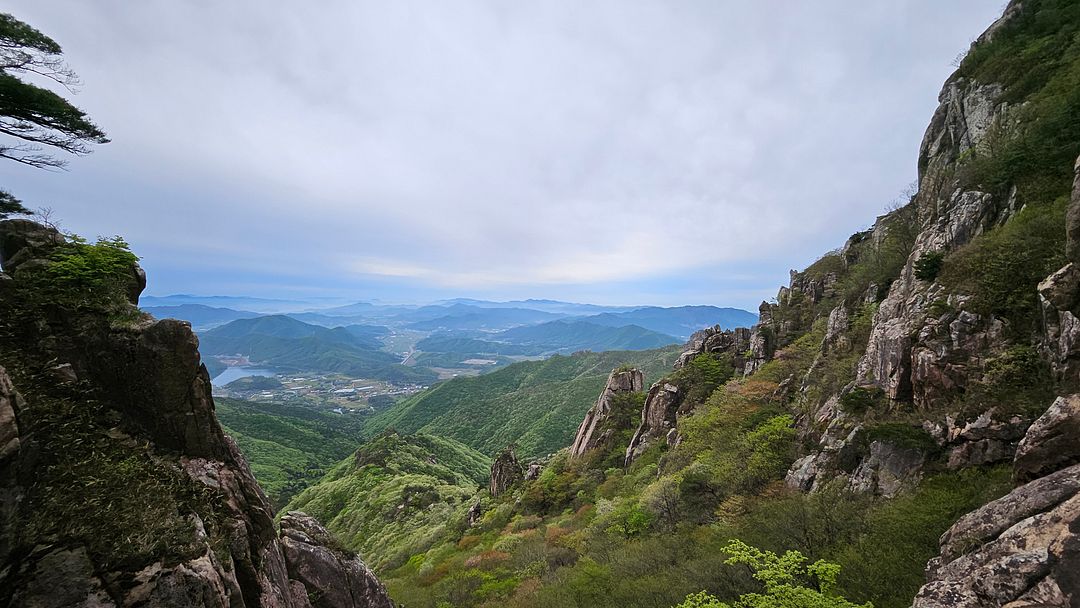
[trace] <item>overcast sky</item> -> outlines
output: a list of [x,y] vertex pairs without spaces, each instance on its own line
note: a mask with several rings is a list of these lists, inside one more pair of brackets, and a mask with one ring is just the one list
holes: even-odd
[[85,84],[74,99],[114,140],[58,173],[0,164],[0,183],[33,207],[51,206],[67,229],[88,236],[122,234],[131,242],[151,277],[147,294],[183,293],[417,301],[456,296],[491,298],[545,297],[611,304],[715,304],[753,308],[787,281],[787,269],[803,267],[865,227],[914,180],[918,146],[955,57],[1001,12],[999,0],[545,1],[520,2],[201,0],[13,0],[3,8],[56,39]]

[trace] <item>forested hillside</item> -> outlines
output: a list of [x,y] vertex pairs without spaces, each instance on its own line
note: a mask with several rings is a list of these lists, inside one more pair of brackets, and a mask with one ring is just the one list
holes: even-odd
[[465,526],[468,502],[487,480],[490,459],[451,439],[423,434],[403,435],[388,431],[368,441],[354,454],[333,468],[319,484],[300,493],[283,511],[301,510],[323,522],[350,549],[363,552],[367,561],[377,567],[401,564],[413,554],[430,548],[433,539],[444,538]]
[[324,476],[331,467],[355,451],[361,440],[362,419],[358,416],[317,410],[310,407],[263,403],[217,398],[216,403],[216,414],[225,432],[234,439],[248,460],[255,478],[267,493],[276,507],[282,507],[293,495]]
[[579,353],[569,356],[555,356],[543,361],[518,363],[476,378],[458,378],[438,385],[373,416],[365,426],[365,431],[372,434],[391,428],[404,433],[423,432],[452,438],[490,456],[510,444],[516,444],[521,453],[530,456],[542,456],[568,445],[583,414],[595,400],[610,370],[621,365],[631,365],[644,369],[648,378],[657,378],[669,368],[679,352],[676,347],[651,351],[612,351],[600,353]]

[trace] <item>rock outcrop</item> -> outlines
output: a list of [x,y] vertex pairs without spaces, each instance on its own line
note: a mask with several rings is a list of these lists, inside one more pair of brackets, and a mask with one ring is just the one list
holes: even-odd
[[1080,462],[1080,395],[1072,395],[1064,397],[1059,397],[1043,415],[1033,423],[1019,444],[1015,452],[1014,469],[1014,479],[1019,483],[1027,482],[1046,475],[1051,472]]
[[676,385],[661,381],[651,387],[646,398],[641,414],[641,421],[626,451],[625,463],[628,467],[648,446],[651,441],[657,438],[667,439],[669,433],[676,426],[676,415],[684,397],[684,393]]
[[516,483],[524,478],[524,470],[517,458],[513,447],[507,447],[493,461],[490,469],[489,492],[494,497],[500,496]]
[[356,555],[337,547],[336,543],[327,530],[311,517],[299,512],[290,512],[280,519],[280,539],[289,576],[300,600],[307,599],[312,608],[336,608],[346,606],[364,606],[374,608],[394,608],[384,587],[374,574]]
[[1043,313],[1045,334],[1042,351],[1051,360],[1055,373],[1061,378],[1075,378],[1080,372],[1080,157],[1074,166],[1075,175],[1072,195],[1066,218],[1066,254],[1069,261],[1066,265],[1043,280],[1038,287]]
[[927,455],[917,448],[899,446],[886,441],[873,441],[870,445],[869,454],[860,464],[851,477],[848,488],[853,492],[874,494],[890,498],[897,495],[901,490],[915,486],[921,477],[921,470]]
[[637,369],[623,370],[616,369],[612,371],[601,394],[594,405],[589,409],[577,432],[570,454],[572,458],[581,456],[605,442],[609,439],[613,429],[600,430],[610,418],[613,411],[613,400],[620,394],[639,392],[644,389],[644,376],[642,371]]
[[745,363],[745,354],[750,348],[751,330],[747,328],[736,328],[732,330],[724,330],[719,325],[694,332],[673,367],[679,369],[685,366],[695,357],[702,354],[726,354],[732,357],[732,363],[735,368],[741,370]]
[[[235,443],[225,435],[215,416],[209,376],[199,356],[198,341],[187,323],[173,320],[156,321],[133,307],[146,281],[134,263],[107,309],[71,305],[63,299],[35,293],[34,275],[51,265],[50,252],[65,242],[55,230],[23,220],[0,222],[0,254],[11,285],[0,291],[0,501],[0,606],[260,606],[285,608],[391,606],[384,592],[354,556],[333,552],[336,561],[320,562],[313,556],[328,556],[328,535],[309,518],[295,514],[281,539],[275,531],[272,508]],[[84,500],[100,501],[94,487],[66,477],[88,461],[99,484],[115,484],[101,504],[85,505]],[[154,495],[135,495],[149,479],[159,480]],[[160,509],[160,514],[149,520],[131,509]],[[365,594],[355,593],[356,585],[367,585]],[[117,518],[101,520],[102,514],[115,512]]]
[[945,85],[939,97],[939,106],[924,136],[919,156],[919,190],[913,201],[920,227],[906,264],[875,313],[867,348],[858,365],[859,382],[876,384],[894,401],[914,400],[917,407],[925,407],[935,401],[962,393],[970,375],[980,373],[979,365],[953,365],[958,358],[976,364],[981,354],[1001,345],[1001,323],[963,310],[964,300],[949,300],[954,312],[938,317],[927,314],[932,303],[950,298],[936,282],[918,278],[913,267],[924,255],[945,253],[963,245],[991,227],[1006,220],[1015,210],[1015,200],[999,200],[987,193],[965,188],[956,173],[956,162],[971,150],[980,148],[995,125],[1007,125],[1008,105],[1002,101],[1003,89],[997,85],[986,85],[954,75]]
[[[1029,606],[1069,607],[1080,605],[1080,465],[1074,464],[1080,456],[1080,445],[1074,432],[1080,422],[1080,412],[1076,408],[1080,395],[1059,399],[1029,430],[1017,452],[1015,473],[1018,480],[1033,479],[1006,495],[961,518],[941,537],[941,554],[927,565],[928,583],[922,587],[914,601],[914,608]],[[1056,449],[1064,450],[1062,455],[1055,454]]]

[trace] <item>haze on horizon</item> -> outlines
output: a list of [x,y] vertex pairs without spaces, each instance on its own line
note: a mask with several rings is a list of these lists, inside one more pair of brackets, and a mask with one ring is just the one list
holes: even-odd
[[786,281],[788,267],[804,266],[868,224],[914,180],[918,147],[938,89],[953,67],[948,63],[1000,14],[1000,4],[983,0],[789,3],[649,2],[542,3],[324,2],[317,7],[277,0],[230,2],[15,0],[4,9],[56,39],[85,84],[72,100],[106,130],[113,141],[58,174],[5,163],[0,180],[31,207],[52,207],[66,229],[88,236],[123,234],[144,261],[152,294],[193,293],[293,299],[324,297],[402,302],[467,297],[501,300],[545,298],[613,305],[709,304],[753,309]]

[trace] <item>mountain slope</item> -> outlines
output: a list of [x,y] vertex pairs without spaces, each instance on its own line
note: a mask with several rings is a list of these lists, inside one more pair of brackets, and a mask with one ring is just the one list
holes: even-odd
[[399,564],[413,554],[427,550],[431,542],[449,528],[462,528],[465,524],[463,507],[487,479],[489,459],[464,445],[450,439],[420,434],[404,435],[389,431],[371,439],[353,455],[336,466],[316,485],[304,491],[290,502],[285,510],[302,510],[321,520],[350,549],[360,552],[365,559],[379,567]]
[[276,506],[282,506],[294,495],[322,477],[334,465],[355,451],[360,444],[361,419],[352,416],[319,411],[307,407],[260,403],[228,399],[216,399],[216,414],[225,432],[235,440],[247,459],[256,478]]
[[583,321],[567,321],[559,320],[537,325],[515,328],[501,332],[496,336],[500,340],[528,347],[537,354],[553,352],[568,353],[580,350],[604,351],[611,350],[645,350],[659,348],[678,343],[679,339],[634,325],[608,327]]
[[372,434],[391,428],[407,433],[422,432],[454,439],[490,456],[513,442],[524,456],[541,456],[570,444],[581,417],[592,404],[611,370],[625,364],[641,367],[649,378],[655,378],[669,368],[679,352],[676,348],[648,351],[612,351],[601,353],[580,353],[569,356],[555,356],[543,361],[517,363],[479,377],[453,379],[400,402],[387,410],[376,414],[366,423],[365,432]]
[[[444,528],[431,549],[384,573],[396,599],[412,606],[588,606],[592,608],[724,605],[763,589],[742,564],[732,565],[731,538],[747,542],[739,552],[758,563],[815,563],[834,575],[826,605],[895,608],[940,606],[1074,606],[1080,602],[1080,501],[1080,406],[1080,202],[1080,5],[1071,0],[1010,1],[1003,19],[988,29],[944,86],[918,155],[919,189],[908,205],[878,218],[874,225],[792,277],[773,302],[762,303],[754,331],[697,331],[672,371],[649,389],[635,421],[629,409],[609,404],[611,441],[630,435],[629,442],[571,456],[568,449],[552,456],[536,478],[519,481],[494,497],[483,494],[472,526],[458,533]],[[481,426],[488,411],[473,413],[472,424]],[[441,410],[417,412],[437,420]]]

